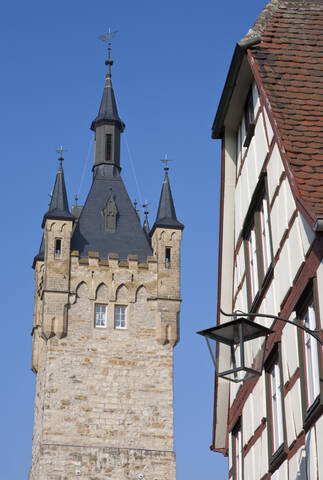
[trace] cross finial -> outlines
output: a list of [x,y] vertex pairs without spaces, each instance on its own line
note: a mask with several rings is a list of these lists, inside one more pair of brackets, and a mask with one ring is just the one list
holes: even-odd
[[169,159],[167,154],[166,153],[163,159],[161,159],[161,162],[165,165],[164,169],[166,173],[169,169],[168,164],[168,162],[173,160]]

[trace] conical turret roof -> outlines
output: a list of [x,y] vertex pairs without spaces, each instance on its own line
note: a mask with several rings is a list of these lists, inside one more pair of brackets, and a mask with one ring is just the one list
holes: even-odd
[[119,116],[112,83],[111,76],[111,67],[113,63],[112,59],[108,58],[105,63],[108,67],[104,89],[98,114],[91,124],[91,128],[94,132],[98,125],[106,123],[114,123],[118,125],[122,132],[126,126]]
[[44,227],[46,219],[50,218],[55,219],[68,219],[72,221],[73,217],[69,210],[67,195],[62,164],[62,158],[60,158],[60,164],[57,173],[54,187],[50,202],[49,209],[45,215],[44,214],[43,224],[42,226]]
[[163,183],[158,209],[156,220],[150,234],[151,236],[156,227],[163,227],[168,228],[183,229],[184,225],[177,220],[176,213],[171,190],[168,174],[168,167],[164,167],[165,175]]

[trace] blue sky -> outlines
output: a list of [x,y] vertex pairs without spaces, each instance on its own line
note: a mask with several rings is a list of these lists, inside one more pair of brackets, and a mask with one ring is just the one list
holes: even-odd
[[[182,288],[181,341],[175,351],[175,435],[177,459],[177,480],[227,478],[227,462],[221,455],[210,452],[212,420],[213,372],[204,341],[194,333],[215,323],[217,284],[217,259],[219,204],[220,142],[210,139],[211,127],[235,45],[253,24],[266,2],[261,0],[215,2],[210,0],[193,1],[117,0],[16,1],[2,5],[0,36],[1,44],[1,111],[0,120],[2,167],[0,195],[2,208],[2,343],[0,352],[3,378],[0,405],[2,434],[0,438],[0,479],[15,480],[26,478],[30,468],[35,377],[30,368],[34,284],[31,264],[41,239],[41,219],[46,210],[58,165],[56,151],[60,143],[66,148],[64,167],[70,205],[77,192],[82,205],[90,185],[93,156],[93,135],[89,127],[98,110],[105,77],[105,46],[96,38],[110,27],[119,31],[113,42],[113,82],[121,117],[125,123],[130,157],[123,139],[121,160],[124,179],[131,198],[149,202],[151,225],[156,213],[163,175],[161,160],[165,153],[173,160],[170,165],[170,178],[178,217],[185,225],[182,248]],[[138,193],[130,158],[133,163],[139,187]]]

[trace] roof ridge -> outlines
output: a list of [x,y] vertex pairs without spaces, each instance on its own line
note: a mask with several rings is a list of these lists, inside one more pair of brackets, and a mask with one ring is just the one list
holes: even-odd
[[257,19],[252,28],[250,28],[245,36],[240,40],[243,41],[255,37],[259,36],[261,37],[268,24],[271,20],[281,5],[292,4],[297,5],[304,4],[318,4],[323,5],[323,0],[271,0],[263,9]]

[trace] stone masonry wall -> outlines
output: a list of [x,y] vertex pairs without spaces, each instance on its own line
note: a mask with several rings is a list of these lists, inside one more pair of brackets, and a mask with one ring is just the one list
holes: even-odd
[[[117,480],[143,479],[158,480],[175,480],[175,462],[173,439],[173,346],[177,340],[179,304],[179,285],[174,296],[174,278],[179,279],[177,265],[165,272],[163,278],[167,283],[167,274],[171,280],[169,292],[163,285],[163,297],[158,297],[157,290],[160,266],[153,257],[147,264],[140,264],[132,255],[127,262],[119,262],[117,257],[112,255],[105,261],[99,261],[97,254],[89,255],[89,259],[79,259],[77,254],[72,252],[68,301],[62,298],[67,310],[67,320],[64,335],[41,335],[38,329],[34,334],[34,347],[37,351],[37,383],[36,387],[33,462],[29,480],[63,480],[78,477],[91,480],[105,478]],[[127,314],[127,329],[114,329],[114,305],[125,305]],[[107,328],[94,328],[95,303],[107,305]],[[44,300],[43,311],[48,312],[47,302],[57,302],[57,294],[45,292],[39,296]],[[61,315],[62,306],[52,307],[53,314]]]

